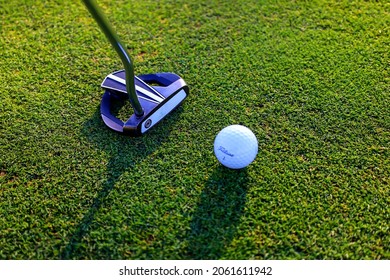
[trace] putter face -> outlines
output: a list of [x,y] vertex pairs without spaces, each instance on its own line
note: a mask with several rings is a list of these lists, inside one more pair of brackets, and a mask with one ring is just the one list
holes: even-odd
[[102,118],[105,124],[110,128],[117,132],[133,136],[140,136],[145,133],[176,108],[187,96],[189,91],[188,87],[183,79],[177,75],[172,73],[160,73],[134,76],[135,88],[138,99],[144,111],[143,116],[138,116],[134,114],[125,122],[114,116],[111,112],[113,101],[119,99],[129,100],[126,88],[126,83],[125,70],[121,70],[108,75],[104,80],[101,85],[105,90],[101,103],[100,109]]

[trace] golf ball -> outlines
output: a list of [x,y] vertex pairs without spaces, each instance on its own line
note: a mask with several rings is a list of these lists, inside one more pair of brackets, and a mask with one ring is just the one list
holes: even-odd
[[232,169],[239,169],[243,168],[247,166],[254,161],[258,152],[258,142],[256,137],[252,131],[248,128],[244,126],[240,125],[231,125],[221,130],[217,135],[214,142],[214,151],[215,155],[220,163],[225,166]]

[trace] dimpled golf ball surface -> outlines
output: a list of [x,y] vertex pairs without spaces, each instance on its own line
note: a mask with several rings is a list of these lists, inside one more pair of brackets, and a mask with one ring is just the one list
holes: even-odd
[[256,137],[252,131],[248,128],[244,126],[240,125],[231,125],[221,130],[216,137],[214,143],[214,152],[216,156],[220,163],[229,168],[234,169],[240,169],[245,167],[249,165],[255,158],[258,152],[258,142]]

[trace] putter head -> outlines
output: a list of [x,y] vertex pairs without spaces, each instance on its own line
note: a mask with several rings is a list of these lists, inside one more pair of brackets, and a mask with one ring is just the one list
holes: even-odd
[[105,124],[113,130],[127,135],[136,136],[141,136],[165,117],[177,107],[188,96],[189,89],[184,80],[176,74],[170,73],[160,73],[134,76],[135,81],[136,93],[143,109],[144,113],[141,117],[134,114],[125,122],[114,116],[111,112],[113,101],[118,99],[125,100],[129,98],[127,94],[125,75],[125,70],[121,70],[108,75],[104,80],[101,85],[105,90],[101,103],[100,109],[102,118]]

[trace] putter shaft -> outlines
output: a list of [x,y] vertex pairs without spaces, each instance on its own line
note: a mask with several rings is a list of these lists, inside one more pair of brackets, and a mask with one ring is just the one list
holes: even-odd
[[126,87],[130,102],[134,110],[134,112],[137,116],[141,116],[145,113],[138,99],[135,88],[134,79],[134,70],[132,62],[129,55],[126,50],[123,46],[116,34],[111,27],[108,21],[99,8],[94,0],[82,0],[91,14],[100,27],[103,32],[120,57],[124,66],[126,74]]

